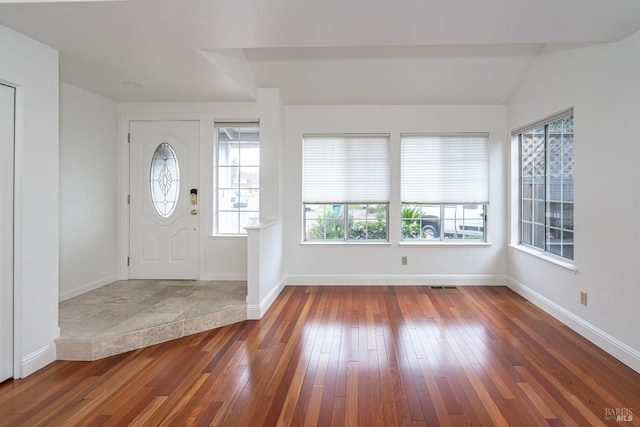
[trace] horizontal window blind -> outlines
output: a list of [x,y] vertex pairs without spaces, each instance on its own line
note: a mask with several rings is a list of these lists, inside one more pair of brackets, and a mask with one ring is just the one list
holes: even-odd
[[303,203],[360,203],[364,202],[381,203],[389,201],[390,184],[389,159],[389,135],[304,135],[303,140]]
[[477,203],[482,204],[489,202],[489,173],[488,134],[429,135],[403,134],[401,138],[401,198],[403,203],[423,203],[442,204],[446,203],[465,204]]

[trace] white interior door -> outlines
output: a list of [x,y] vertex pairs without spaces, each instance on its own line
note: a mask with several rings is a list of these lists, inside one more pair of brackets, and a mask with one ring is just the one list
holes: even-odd
[[131,121],[130,128],[130,278],[135,279],[198,279],[198,217],[199,213],[198,196],[193,197],[192,192],[198,192],[198,174],[199,121]]
[[14,243],[14,164],[15,88],[0,84],[0,147],[2,151],[0,158],[0,307],[0,382],[13,377],[13,322],[14,318],[13,303],[14,278],[13,271]]

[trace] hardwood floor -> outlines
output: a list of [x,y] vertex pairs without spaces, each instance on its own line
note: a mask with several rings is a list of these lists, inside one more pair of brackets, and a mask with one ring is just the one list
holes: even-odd
[[[299,426],[314,425],[377,426],[471,425],[540,426],[640,425],[640,376],[505,287],[463,287],[456,289],[431,289],[427,287],[286,287],[262,321],[248,321],[93,362],[58,361],[27,378],[0,384],[0,426],[62,425],[140,425]],[[627,421],[616,422],[616,416],[625,416]]]

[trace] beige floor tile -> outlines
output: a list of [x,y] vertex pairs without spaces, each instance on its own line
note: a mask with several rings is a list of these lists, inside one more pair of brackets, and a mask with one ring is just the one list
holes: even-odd
[[93,360],[222,326],[228,324],[246,320],[246,301],[247,289],[246,282],[218,281],[129,280],[131,281],[118,281],[60,303],[59,310],[59,322],[61,334],[57,347],[59,360]]

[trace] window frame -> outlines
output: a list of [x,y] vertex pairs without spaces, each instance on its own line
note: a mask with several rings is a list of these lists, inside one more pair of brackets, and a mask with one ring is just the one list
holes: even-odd
[[[574,112],[572,107],[531,124],[512,131],[512,135],[517,143],[518,163],[517,161],[518,183],[517,200],[518,214],[517,229],[518,247],[526,249],[527,252],[540,254],[570,265],[575,264],[575,199],[574,195],[575,175],[575,156],[571,160],[571,200],[564,198],[565,187],[561,185],[561,200],[552,200],[550,193],[550,179],[554,178],[550,172],[549,145],[549,125],[571,118],[572,123],[571,132],[571,151],[573,155],[575,144]],[[529,177],[523,175],[524,162],[523,135],[533,132],[543,127],[544,142],[543,153],[544,169],[542,189],[543,194],[542,198],[536,196],[535,184],[534,180],[541,177],[534,173]],[[550,250],[550,241],[549,234],[554,231],[561,233],[561,253]],[[550,206],[558,203],[562,206],[560,216],[561,226],[554,225],[550,222],[555,215]],[[571,228],[566,228],[564,222],[564,205],[571,205]],[[525,197],[524,190],[524,178],[532,179],[530,197]],[[565,256],[565,236],[569,232],[572,237],[569,246],[571,247],[570,256]],[[536,245],[536,239],[535,230],[536,226],[542,227],[542,233],[541,246]],[[531,219],[525,219],[525,201],[529,201],[531,205]],[[541,203],[544,208],[538,215],[544,222],[536,221],[536,203]],[[525,226],[530,227],[530,243],[525,240]],[[565,179],[564,164],[561,164],[561,180]],[[536,156],[533,149],[532,156]],[[565,136],[564,129],[561,135]],[[564,144],[563,138],[560,144]]]
[[[334,133],[318,134],[302,134],[302,225],[301,230],[303,243],[357,244],[372,244],[389,243],[389,214],[391,175],[391,136],[387,133],[366,133],[348,134]],[[318,219],[308,217],[309,206],[321,206],[326,214],[328,206],[340,207],[342,228],[340,238],[309,238],[309,223]],[[385,222],[384,239],[353,237],[349,224],[353,220],[354,222],[363,221],[366,231],[370,222]],[[343,158],[332,153],[345,153],[353,159],[369,159],[374,165],[378,165],[380,173],[374,176],[366,175],[354,175],[344,167],[351,167],[353,163],[344,163]],[[323,170],[320,166],[337,172],[328,185],[323,181],[318,179],[318,170]],[[353,206],[365,206],[365,219],[357,219],[349,214]],[[384,206],[384,219],[367,218],[368,211],[374,204],[379,214]],[[367,139],[378,147],[370,153],[363,149],[363,145],[368,144]],[[366,170],[365,163],[357,162],[356,172]],[[324,139],[332,149],[328,151],[321,147]],[[305,157],[307,149],[319,157]],[[352,140],[355,145],[351,147],[347,146]],[[355,183],[348,188],[346,182]],[[345,178],[345,180],[336,180],[335,177]],[[332,188],[334,192],[327,191],[328,188]],[[309,175],[305,166],[309,166]]]
[[[456,204],[452,203],[435,204],[429,203],[401,203],[401,226],[400,241],[404,243],[423,243],[427,244],[434,243],[459,243],[463,244],[478,243],[488,243],[487,238],[487,216],[488,204],[484,203],[460,203]],[[464,236],[476,236],[472,233],[447,233],[447,222],[453,220],[447,216],[447,208],[453,208],[457,211],[458,207],[462,207],[463,216],[466,210],[482,208],[482,212],[479,219],[469,218],[470,221],[480,221],[482,225],[482,235],[480,238]],[[437,217],[430,217],[426,221],[424,216],[417,218],[406,218],[403,216],[405,208],[430,208],[438,209]],[[420,237],[404,237],[405,224],[412,221],[420,221]],[[437,231],[438,237],[428,237],[424,235],[425,228],[430,225],[432,230]],[[446,237],[452,234],[461,234],[463,237]],[[453,218],[454,224],[457,219]],[[431,222],[436,224],[429,224]]]
[[[259,121],[250,121],[234,122],[222,121],[220,122],[214,122],[214,174],[213,179],[214,195],[213,236],[218,237],[232,237],[236,236],[243,237],[247,235],[246,229],[242,227],[241,215],[244,213],[256,213],[256,217],[255,224],[259,223],[260,219],[260,205],[259,201],[261,185],[260,179],[261,175],[260,154],[261,149],[260,126]],[[219,134],[220,130],[226,128],[249,129],[257,129],[258,164],[243,164],[241,158],[237,166],[227,165],[222,165],[220,153],[221,143]],[[237,187],[221,187],[220,177],[221,169],[230,167],[245,168],[257,168],[258,172],[258,186],[248,187],[242,187],[240,180]],[[220,223],[221,213],[233,213],[237,214],[238,228],[237,232],[222,232]],[[243,209],[240,197],[242,190],[250,190],[257,192],[258,202],[257,209]],[[220,199],[220,195],[221,191],[227,190],[231,191],[237,188],[238,196],[237,194],[238,202],[236,207],[222,209],[223,204]],[[241,138],[236,141],[241,144]]]
[[[489,132],[461,132],[457,133],[400,133],[400,242],[407,244],[488,244],[487,220],[489,205],[490,153],[489,155],[490,136]],[[457,212],[459,205],[464,211],[471,205],[482,206],[482,234],[481,238],[457,238],[447,237],[446,229],[448,220],[447,211],[453,206]],[[425,219],[404,218],[404,209],[408,207],[414,207],[422,210],[429,207],[438,210],[437,218],[433,218],[439,235],[436,239],[423,237]],[[421,164],[437,162],[441,165],[439,154],[446,151],[445,159],[453,159],[454,175],[449,175],[447,169],[437,173],[425,174],[415,167],[417,163]],[[420,237],[405,237],[405,223],[414,220],[420,221]],[[474,183],[469,183],[467,166],[470,162],[474,167]],[[459,178],[469,184],[469,188],[461,187]],[[457,183],[453,187],[446,185],[452,182]],[[426,162],[417,162],[419,158]],[[450,146],[446,144],[460,144]]]
[[[389,243],[389,203],[372,203],[370,202],[356,203],[303,203],[303,243]],[[308,206],[322,206],[326,207],[331,205],[335,208],[338,205],[343,213],[340,218],[342,225],[342,238],[308,238],[308,223],[314,221],[319,221],[316,219],[307,219]],[[368,211],[372,205],[378,206],[377,210],[380,211],[380,207],[384,205],[385,216],[384,220],[380,219],[366,217],[363,219],[357,219],[353,218],[354,222],[385,222],[384,239],[366,238],[349,238],[351,229],[349,226],[350,218],[350,211],[354,205],[365,206],[364,210]]]

